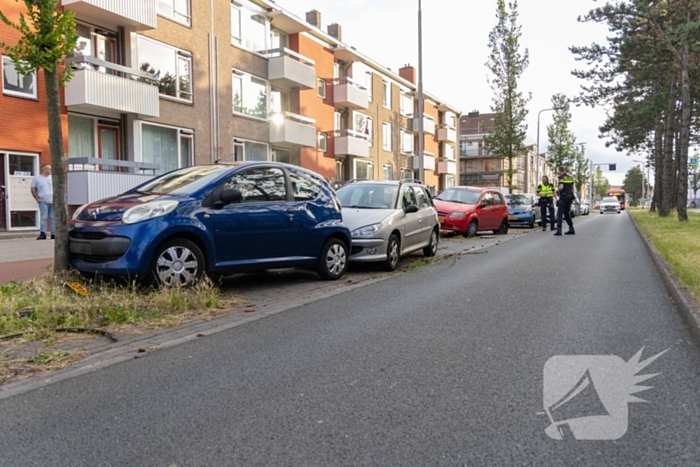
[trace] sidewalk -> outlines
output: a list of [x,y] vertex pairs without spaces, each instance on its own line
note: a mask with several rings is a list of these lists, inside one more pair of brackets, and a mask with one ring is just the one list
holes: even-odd
[[0,284],[5,284],[14,281],[20,281],[43,275],[47,269],[53,262],[53,257],[54,241],[50,240],[35,240],[35,236],[28,238],[18,238],[8,239],[0,237]]

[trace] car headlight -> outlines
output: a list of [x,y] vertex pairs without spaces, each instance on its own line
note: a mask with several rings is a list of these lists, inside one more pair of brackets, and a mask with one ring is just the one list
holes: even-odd
[[72,220],[76,220],[78,217],[82,212],[87,205],[86,203],[85,205],[81,205],[74,213],[72,217]]
[[179,205],[178,201],[168,200],[166,201],[155,201],[142,204],[131,208],[124,212],[122,218],[122,222],[126,224],[132,224],[166,215],[173,211]]
[[467,216],[467,214],[462,212],[452,212],[448,217],[452,219],[465,219]]
[[377,223],[359,228],[355,230],[351,233],[352,237],[367,237],[373,235],[381,229],[382,225],[381,223]]

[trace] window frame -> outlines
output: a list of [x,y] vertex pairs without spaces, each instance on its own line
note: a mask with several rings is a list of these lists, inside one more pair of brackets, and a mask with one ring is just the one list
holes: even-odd
[[[383,128],[382,137],[382,146],[385,151],[392,151],[392,124],[388,122],[383,122],[382,130]],[[388,144],[387,141],[387,127],[388,129]]]
[[357,169],[358,163],[363,164],[367,164],[367,171],[371,177],[366,180],[374,180],[374,165],[373,161],[362,159],[355,158],[353,161],[353,179],[358,179],[357,174]]
[[293,190],[290,196],[297,202],[301,202],[312,201],[317,200],[323,190],[324,180],[305,171],[300,168],[287,168],[286,171],[292,188],[294,187],[294,183],[293,176],[299,174],[300,174],[316,182],[318,190],[313,198],[298,198]]
[[[400,96],[400,112],[402,116],[408,117],[412,117],[414,114],[414,102],[413,97],[409,91],[402,90]],[[404,109],[404,102],[408,103],[405,99],[410,100],[410,109]]]
[[32,76],[33,80],[33,95],[25,93],[5,89],[5,62],[6,58],[11,64],[16,73],[19,74],[15,67],[15,63],[8,55],[0,55],[0,74],[2,77],[2,94],[7,96],[27,99],[38,100],[38,76],[36,68],[30,75],[19,75],[24,77],[28,76]]
[[[250,118],[263,121],[267,121],[270,116],[271,110],[271,88],[268,80],[232,67],[231,78],[232,78],[231,83],[232,97],[235,97],[234,80],[237,78],[241,80],[241,104],[244,98],[243,91],[243,78],[247,78],[252,81],[254,79],[261,81],[265,83],[266,101],[265,117],[245,113],[241,111],[236,110],[235,102],[232,102],[232,115]],[[245,109],[242,105],[240,109]]]
[[382,104],[385,109],[391,110],[392,106],[391,99],[392,92],[391,87],[391,82],[387,81],[388,80],[383,80],[383,93],[382,97],[383,101]]
[[[176,85],[175,92],[176,96],[171,96],[160,92],[159,87],[159,98],[162,98],[178,102],[192,104],[194,103],[194,71],[193,56],[191,52],[151,38],[138,34],[136,41],[138,51],[137,53],[138,63],[148,63],[142,57],[142,49],[139,43],[140,40],[149,41],[165,48],[172,49],[175,53],[175,70],[176,74],[175,79]],[[189,90],[190,99],[179,97],[181,93],[180,88],[180,61],[189,62],[189,74],[190,92]]]
[[[401,129],[401,153],[405,155],[415,155],[415,135],[411,132],[408,131],[404,129]],[[411,145],[411,149],[412,150],[408,151],[404,148],[404,136],[408,136],[410,137]]]
[[[382,169],[383,180],[393,180],[393,165],[391,164],[383,164]],[[389,175],[387,179],[387,168],[388,169],[388,173]]]
[[[255,54],[260,55],[260,53],[269,49],[272,41],[272,36],[273,28],[269,18],[262,9],[255,9],[255,5],[251,5],[249,1],[245,0],[237,0],[235,3],[231,1],[230,27],[231,45]],[[263,17],[265,21],[264,43],[261,50],[251,49],[244,44],[243,37],[243,10],[257,14]],[[232,23],[233,25],[233,12],[234,10],[238,11],[238,26],[240,38],[233,35]]]
[[182,142],[183,138],[189,139],[191,143],[190,154],[190,166],[195,165],[195,134],[194,129],[187,128],[170,125],[162,124],[150,121],[139,120],[137,121],[139,130],[138,139],[138,153],[134,159],[138,162],[144,162],[143,155],[143,129],[144,125],[166,128],[176,130],[178,138],[177,143],[178,153],[177,157],[178,169],[185,168],[182,165]]
[[[368,142],[370,147],[374,146],[373,145],[373,140],[374,134],[373,121],[374,121],[373,117],[362,112],[357,111],[353,111],[352,119],[353,123],[353,130],[358,133],[364,136]],[[366,133],[357,128],[357,116],[359,115],[363,117],[367,123],[367,129],[369,130],[369,134]]]
[[327,152],[327,134],[324,132],[318,132],[318,151],[323,153]]
[[327,85],[326,80],[322,78],[318,78],[317,83],[317,93],[318,97],[325,100],[327,97]]
[[290,179],[288,174],[283,168],[272,166],[261,166],[256,167],[250,167],[245,169],[240,172],[233,174],[216,188],[215,192],[219,192],[224,190],[227,183],[234,177],[242,175],[255,170],[275,170],[281,172],[285,183],[283,184],[285,193],[284,199],[270,200],[258,200],[247,202],[243,199],[238,203],[227,205],[225,207],[233,206],[259,204],[282,203],[290,202],[291,193],[289,191]]
[[[233,157],[233,162],[271,162],[271,153],[270,144],[262,141],[257,141],[248,139],[234,138],[233,141],[233,146],[234,150],[232,155]],[[250,161],[246,160],[245,155],[245,143],[260,144],[265,145],[267,149],[266,154],[266,161]],[[244,158],[240,161],[236,159],[236,147],[243,147],[242,157]]]
[[[178,13],[176,10],[176,0],[157,0],[156,7],[156,11],[157,15],[168,19],[180,24],[190,27],[192,26],[192,0],[186,0],[188,8],[187,14]],[[160,11],[159,6],[163,2],[168,2],[172,3],[173,16],[170,16]],[[186,19],[184,20],[178,18],[178,14]]]

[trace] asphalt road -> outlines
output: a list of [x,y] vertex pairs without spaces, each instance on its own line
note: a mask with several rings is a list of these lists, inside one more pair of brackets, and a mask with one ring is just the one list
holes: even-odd
[[[470,465],[697,465],[700,457],[700,353],[665,290],[626,213],[576,219],[578,236],[553,238],[550,232],[535,232],[479,253],[427,267],[373,285],[138,359],[49,386],[44,389],[0,401],[0,466],[109,466],[290,465],[311,466],[360,465]],[[619,440],[551,440],[544,431],[550,422],[543,413],[544,367],[550,357],[561,355],[618,356],[627,361],[644,346],[644,358],[671,349],[640,373],[662,373],[644,384],[654,388],[636,395],[649,403],[630,403],[627,431]],[[584,390],[576,400],[581,414],[595,415],[596,399]],[[594,378],[595,389],[609,410],[610,383]],[[625,372],[613,367],[613,377]]]

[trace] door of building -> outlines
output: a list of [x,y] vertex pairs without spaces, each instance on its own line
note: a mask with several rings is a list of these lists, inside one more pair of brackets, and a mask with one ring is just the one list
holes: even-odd
[[[119,129],[116,127],[98,125],[98,146],[99,152],[98,157],[102,159],[116,160],[120,159],[119,154]],[[100,170],[107,171],[117,171],[117,167],[109,165],[103,165]]]
[[31,193],[31,180],[39,173],[39,154],[8,152],[3,154],[4,163],[6,171],[6,203],[9,214],[8,230],[34,230],[39,228],[39,210],[38,205]]

